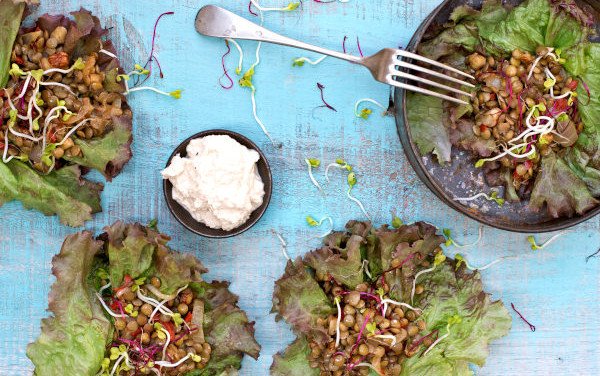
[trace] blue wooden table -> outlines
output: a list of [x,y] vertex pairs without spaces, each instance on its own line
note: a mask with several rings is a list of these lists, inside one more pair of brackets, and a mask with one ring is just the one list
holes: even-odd
[[[238,86],[226,92],[218,85],[224,42],[199,36],[194,29],[194,17],[206,0],[104,1],[45,0],[37,13],[72,11],[82,6],[95,12],[109,28],[125,67],[146,61],[155,18],[165,10],[176,13],[160,22],[157,50],[166,78],[152,82],[159,87],[184,89],[182,100],[176,101],[140,92],[130,97],[134,115],[134,157],[117,179],[107,185],[102,197],[104,210],[85,226],[99,233],[103,226],[118,220],[146,222],[157,217],[161,230],[174,237],[172,247],[196,254],[210,270],[208,278],[232,280],[232,290],[240,296],[240,305],[256,323],[256,337],[263,347],[259,360],[245,359],[241,375],[267,375],[273,354],[284,348],[293,337],[286,323],[276,324],[270,312],[273,283],[284,270],[285,259],[272,229],[281,233],[288,243],[291,257],[301,255],[319,243],[314,237],[321,232],[305,225],[306,214],[319,218],[329,214],[339,230],[349,219],[365,219],[358,207],[345,198],[345,178],[338,174],[326,188],[327,194],[322,198],[309,181],[304,158],[318,158],[327,163],[341,157],[356,167],[358,182],[355,192],[377,224],[389,222],[393,211],[406,222],[425,220],[452,229],[458,242],[476,240],[478,225],[444,206],[418,179],[404,157],[392,119],[374,114],[367,122],[353,116],[354,102],[366,96],[387,103],[389,90],[372,80],[367,70],[330,59],[315,67],[292,68],[292,59],[305,54],[296,50],[264,44],[254,82],[257,88],[258,113],[281,149],[274,148],[253,120],[249,91]],[[483,272],[485,288],[497,298],[514,303],[538,329],[534,334],[516,315],[510,336],[493,344],[487,364],[477,375],[600,375],[600,276],[600,258],[584,259],[600,246],[599,220],[595,219],[579,226],[542,251],[531,251],[525,236],[486,228],[480,245],[463,251],[473,265],[482,265],[505,255],[518,256]],[[162,194],[160,172],[173,148],[190,135],[211,128],[232,129],[253,139],[267,154],[274,174],[274,193],[271,205],[261,222],[242,236],[224,240],[205,240],[185,230],[168,212]],[[33,368],[25,353],[26,345],[38,336],[40,319],[46,316],[47,294],[54,279],[50,274],[50,262],[66,235],[80,230],[61,226],[57,219],[26,210],[12,202],[0,210],[0,375],[27,375]],[[340,50],[344,35],[348,36],[348,52],[357,52],[354,43],[358,35],[366,55],[385,47],[405,45],[423,18],[441,1],[437,0],[351,0],[347,3],[320,4],[305,0],[303,9],[288,13],[265,13],[265,26],[305,41]],[[246,0],[213,0],[232,10],[249,17]],[[314,108],[321,104],[316,82],[326,85],[325,95],[338,112]],[[255,42],[244,42],[245,70],[254,61]],[[234,50],[226,62],[232,72],[238,60]],[[286,6],[286,1],[262,0],[263,6]],[[315,175],[324,184],[323,168]]]

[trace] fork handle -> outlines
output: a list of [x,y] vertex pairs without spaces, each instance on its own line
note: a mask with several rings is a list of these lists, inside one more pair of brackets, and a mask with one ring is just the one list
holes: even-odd
[[201,8],[196,17],[195,23],[196,29],[199,33],[208,36],[226,38],[261,41],[307,50],[358,64],[362,63],[362,58],[323,48],[292,39],[273,32],[248,20],[222,8],[214,5],[208,5]]

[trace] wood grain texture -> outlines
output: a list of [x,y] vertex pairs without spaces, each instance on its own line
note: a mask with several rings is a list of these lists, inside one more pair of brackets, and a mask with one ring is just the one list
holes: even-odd
[[[174,10],[176,15],[162,19],[156,48],[167,77],[152,84],[168,89],[184,88],[184,94],[180,102],[140,92],[130,98],[134,114],[134,158],[102,194],[104,211],[85,227],[97,232],[117,219],[144,222],[157,217],[161,230],[173,236],[172,247],[196,254],[210,270],[209,278],[230,280],[243,308],[256,323],[256,335],[263,348],[258,362],[246,358],[241,375],[267,375],[273,353],[283,349],[293,338],[286,324],[276,324],[270,312],[273,283],[283,271],[285,262],[272,229],[281,232],[288,242],[290,256],[299,256],[319,243],[312,237],[322,231],[307,228],[304,218],[309,214],[315,217],[332,215],[336,228],[342,228],[347,220],[364,218],[359,209],[344,196],[345,179],[338,174],[327,187],[327,194],[321,197],[309,182],[303,158],[318,158],[327,163],[341,157],[356,166],[359,182],[355,192],[378,224],[388,222],[392,210],[406,222],[425,220],[454,231],[458,242],[476,239],[478,225],[444,206],[417,178],[404,157],[392,119],[373,115],[369,121],[356,120],[353,114],[354,101],[367,96],[386,103],[389,89],[372,81],[366,70],[330,59],[316,67],[291,68],[291,60],[303,54],[295,50],[264,44],[261,63],[256,72],[258,111],[276,141],[283,143],[282,149],[273,148],[252,119],[249,92],[238,87],[224,92],[216,82],[221,73],[220,56],[226,50],[222,41],[200,37],[192,26],[197,10],[208,2],[191,0],[141,1],[43,0],[39,12],[64,12],[86,7],[99,15],[111,31],[125,67],[146,60],[154,19],[163,11]],[[524,236],[486,228],[482,244],[462,251],[473,265],[483,265],[503,255],[519,255],[484,272],[486,290],[507,303],[513,302],[538,328],[534,334],[516,316],[510,336],[493,344],[487,365],[476,372],[481,375],[600,375],[599,258],[585,262],[585,256],[597,250],[600,243],[600,224],[597,218],[579,226],[544,251],[531,252]],[[189,233],[172,218],[164,203],[159,173],[174,147],[193,133],[212,128],[232,129],[253,139],[268,156],[274,174],[274,197],[263,221],[242,236],[225,240],[206,240]],[[26,345],[39,335],[40,319],[46,316],[47,294],[53,279],[50,274],[50,259],[58,251],[65,236],[79,230],[61,226],[57,219],[24,210],[20,204],[11,203],[0,209],[0,375],[30,375],[33,366],[25,355]],[[287,14],[271,13],[266,15],[265,26],[305,41],[340,49],[343,36],[347,34],[349,51],[356,52],[353,42],[357,35],[366,54],[388,47],[406,44],[422,19],[438,4],[440,0],[353,0],[326,5],[306,1],[303,10]],[[320,104],[316,82],[325,84],[325,95],[338,112],[314,108]],[[247,1],[213,0],[231,10],[247,15]],[[254,42],[242,42],[247,57],[245,68],[254,60]],[[238,58],[234,52],[227,62],[232,71]],[[287,1],[263,0],[263,5],[281,5]],[[323,170],[315,174],[324,185]]]

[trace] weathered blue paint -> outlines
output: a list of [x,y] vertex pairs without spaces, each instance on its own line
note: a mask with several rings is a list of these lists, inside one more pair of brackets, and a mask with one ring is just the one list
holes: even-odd
[[[208,2],[187,0],[143,1],[42,0],[41,12],[64,12],[84,6],[101,16],[115,40],[126,66],[146,59],[154,20],[162,11],[175,10],[175,15],[162,20],[157,50],[167,77],[153,83],[167,89],[184,88],[183,98],[178,102],[148,93],[132,95],[131,103],[135,112],[134,157],[120,176],[107,186],[103,195],[104,211],[85,227],[97,231],[118,219],[144,222],[157,217],[162,231],[174,236],[173,247],[196,254],[210,269],[209,278],[230,280],[242,306],[256,322],[256,335],[263,348],[259,361],[245,360],[242,375],[266,375],[273,354],[284,348],[293,337],[286,324],[276,324],[270,312],[273,281],[283,272],[285,261],[271,229],[281,232],[288,242],[290,256],[299,256],[319,243],[310,237],[321,232],[306,227],[304,216],[332,215],[337,229],[350,219],[364,218],[359,209],[344,196],[345,179],[339,174],[327,188],[327,194],[321,197],[310,183],[303,160],[306,156],[329,162],[341,157],[356,166],[359,182],[355,192],[378,224],[390,221],[390,210],[406,221],[427,220],[439,226],[452,228],[458,241],[476,239],[477,224],[448,209],[421,184],[404,158],[392,119],[375,115],[367,122],[355,119],[352,108],[356,100],[367,96],[386,103],[388,88],[373,81],[366,70],[330,59],[316,67],[291,68],[291,60],[303,53],[290,49],[265,44],[254,81],[257,87],[258,111],[276,141],[283,143],[283,149],[273,149],[252,119],[249,92],[238,87],[224,92],[216,82],[221,73],[220,56],[226,50],[222,41],[204,38],[195,33],[193,23],[197,10]],[[585,256],[597,250],[600,243],[599,219],[583,224],[544,251],[531,252],[524,236],[488,229],[480,246],[463,251],[473,265],[482,265],[503,255],[519,255],[517,259],[504,262],[484,272],[486,289],[507,303],[513,302],[538,328],[534,334],[517,318],[510,336],[493,344],[487,365],[477,372],[481,375],[600,375],[600,302],[598,298],[600,258],[585,263]],[[240,237],[224,240],[206,240],[189,233],[171,217],[163,200],[159,172],[175,145],[195,132],[213,128],[236,130],[257,142],[269,157],[275,181],[273,201],[261,223]],[[39,333],[40,319],[46,316],[47,296],[53,278],[50,274],[50,262],[66,235],[78,231],[59,225],[58,220],[23,210],[20,204],[12,203],[0,208],[0,375],[26,375],[33,369],[24,349]],[[348,3],[324,5],[305,0],[304,10],[288,14],[272,13],[265,15],[265,25],[290,36],[332,48],[341,48],[342,37],[347,34],[349,51],[356,52],[353,42],[358,35],[365,53],[406,43],[422,19],[438,4],[439,0],[352,0]],[[316,81],[326,85],[325,94],[338,113],[314,108],[320,104]],[[247,15],[246,1],[214,0],[233,11]],[[247,68],[254,59],[254,42],[243,42]],[[232,71],[238,57],[232,52],[227,64]],[[288,3],[263,0],[264,6]],[[315,174],[324,185],[322,169]]]

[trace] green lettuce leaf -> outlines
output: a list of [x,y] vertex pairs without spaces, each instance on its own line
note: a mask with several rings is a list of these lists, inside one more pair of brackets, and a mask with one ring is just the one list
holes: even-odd
[[540,171],[536,179],[530,200],[530,206],[539,210],[547,203],[547,209],[550,215],[555,218],[564,217],[571,217],[577,214],[581,215],[593,208],[599,203],[592,195],[586,185],[569,167],[565,161],[554,153],[543,158]]
[[435,38],[425,42],[419,46],[419,53],[430,58],[437,60],[452,53],[458,49],[462,48],[467,51],[473,51],[478,44],[479,46],[479,40],[477,37],[476,28],[471,25],[461,23],[446,29]]
[[[511,317],[501,301],[491,302],[489,295],[483,292],[480,274],[466,271],[464,266],[458,268],[454,260],[446,259],[431,272],[420,275],[418,283],[424,286],[424,293],[416,297],[415,306],[421,307],[428,330],[438,329],[443,336],[449,318],[458,315],[463,320],[452,327],[452,333],[425,356],[416,355],[411,358],[403,358],[401,375],[471,375],[469,364],[483,365],[489,353],[488,343],[507,334],[511,325]],[[422,222],[391,229],[386,226],[374,230],[370,223],[350,221],[346,227],[348,231],[332,233],[325,241],[325,249],[342,247],[351,240],[364,245],[363,259],[369,261],[369,265],[378,265],[383,269],[373,275],[372,281],[380,279],[383,271],[393,299],[409,302],[415,274],[429,266],[435,254],[441,251],[440,246],[445,240],[432,225]],[[271,372],[273,376],[319,375],[319,370],[310,367],[308,357],[311,351],[308,343],[321,340],[324,329],[317,324],[317,318],[325,318],[332,313],[331,305],[312,272],[318,276],[319,272],[299,258],[293,263],[289,261],[285,273],[275,286],[273,311],[277,313],[277,319],[284,318],[299,336],[285,351],[274,356]],[[402,261],[402,267],[395,269],[391,268],[393,258]],[[423,265],[423,260],[428,260],[428,266]],[[347,266],[350,272],[354,266]],[[351,288],[343,283],[344,288]]]
[[334,312],[334,308],[317,282],[308,271],[301,258],[299,258],[294,262],[288,261],[284,275],[280,279],[275,282],[275,287],[273,295],[273,305],[272,312],[277,313],[276,317],[276,321],[283,319],[292,326],[293,330],[298,333],[312,333],[313,336],[322,336],[326,334],[324,329],[317,326],[317,320]]
[[230,303],[224,303],[205,313],[205,322],[204,326],[207,342],[214,346],[214,350],[211,356],[211,360],[218,364],[221,359],[227,358],[231,355],[238,355],[240,366],[244,353],[249,355],[256,359],[259,357],[260,347],[254,338],[254,323],[249,323],[246,313]]
[[53,274],[57,277],[49,295],[49,310],[54,316],[42,320],[42,329],[39,338],[27,347],[27,354],[35,366],[34,375],[45,376],[80,375],[95,375],[104,356],[105,347],[112,338],[112,324],[106,317],[94,294],[94,290],[88,285],[88,278],[94,264],[96,255],[102,250],[102,242],[95,240],[89,231],[67,237],[59,254],[53,258]]
[[94,294],[100,286],[96,271],[101,268],[106,271],[113,286],[121,285],[125,274],[135,278],[152,275],[160,277],[162,293],[168,294],[187,284],[196,291],[198,297],[204,300],[204,312],[202,325],[205,338],[212,348],[211,358],[204,369],[187,373],[191,375],[213,376],[222,375],[236,375],[245,354],[257,359],[260,347],[254,338],[254,323],[248,321],[247,314],[237,306],[238,297],[229,291],[227,282],[216,282],[209,283],[202,281],[201,274],[207,271],[194,256],[173,251],[167,245],[169,237],[139,224],[126,224],[118,222],[108,227],[95,241],[88,231],[67,238],[60,254],[52,261],[57,280],[50,294],[50,308],[55,317],[43,320],[41,337],[28,347],[28,354],[36,367],[36,376],[68,375],[95,376],[99,370],[106,351],[105,346],[112,341],[113,326]]
[[474,121],[467,119],[460,119],[452,125],[448,132],[452,145],[460,146],[462,149],[472,151],[478,155],[486,157],[491,156],[497,148],[495,143],[492,139],[484,140],[483,138],[477,137],[473,131]]
[[308,342],[304,336],[299,336],[296,340],[289,345],[283,353],[274,354],[272,365],[270,369],[271,376],[319,376],[320,372],[315,368],[311,368],[307,360],[310,353]]
[[578,88],[579,101],[578,110],[584,125],[584,130],[575,146],[564,157],[569,166],[586,184],[595,197],[600,196],[600,98],[598,94],[600,90],[600,43],[585,43],[566,52],[565,57],[567,61],[565,67],[570,73],[581,78],[591,91],[588,105],[588,94],[582,83]]
[[82,178],[80,168],[76,166],[68,166],[44,176],[39,174],[27,165],[17,160],[13,160],[6,164],[0,162],[0,205],[13,200],[21,201],[24,207],[30,209],[35,209],[46,215],[58,215],[62,223],[73,227],[82,226],[86,220],[91,219],[91,214],[101,212],[100,199],[100,194],[103,188],[102,184],[88,181]]
[[107,236],[107,249],[109,261],[109,274],[111,285],[117,287],[122,285],[125,275],[129,275],[131,278],[136,279],[140,277],[153,266],[153,261],[156,245],[151,238],[147,237],[143,227],[139,225],[127,225],[119,221],[109,227],[105,228]]
[[37,0],[0,0],[0,30],[3,30],[0,34],[0,88],[4,88],[8,80],[8,75],[13,45],[19,30],[21,22],[25,12],[26,7],[32,5],[36,5],[40,2]]
[[[93,214],[101,211],[100,196],[103,185],[81,179],[81,168],[91,168],[99,170],[109,181],[118,174],[131,157],[132,127],[131,111],[122,97],[124,115],[112,118],[112,129],[102,137],[89,140],[81,140],[74,136],[75,142],[81,149],[84,156],[77,158],[64,157],[64,161],[71,162],[65,166],[61,163],[57,165],[58,170],[48,175],[41,175],[28,165],[15,160],[0,166],[0,204],[14,200],[21,201],[26,208],[38,210],[47,215],[58,215],[62,223],[74,227],[82,226]],[[75,51],[71,57],[74,63],[77,53],[87,53],[97,50],[101,43],[105,49],[115,52],[110,41],[100,40],[108,31],[101,27],[99,19],[86,10],[73,13],[74,21],[65,16],[56,16],[44,15],[37,19],[35,26],[45,31],[51,31],[59,25],[65,26],[69,31],[64,49],[70,52]],[[0,88],[5,86],[8,76],[8,67],[12,53],[12,47],[19,28],[26,5],[37,4],[38,0],[0,0],[0,26],[3,31],[0,35]],[[109,76],[114,78],[115,69],[119,68],[118,60],[102,54],[98,58],[99,68]],[[107,87],[108,91],[123,92],[119,89],[120,84]]]
[[437,230],[435,226],[422,222],[418,222],[414,224],[403,226],[397,229],[390,229],[383,227],[375,232],[376,236],[379,240],[381,262],[384,270],[390,270],[392,267],[392,260],[397,259],[405,262],[402,268],[389,271],[385,274],[386,283],[390,286],[390,290],[389,295],[394,299],[398,299],[402,301],[409,301],[412,288],[412,280],[417,271],[418,266],[416,262],[430,254],[440,247],[445,241],[444,237],[436,234]]
[[424,155],[433,152],[437,157],[440,164],[444,164],[450,162],[451,158],[451,145],[447,130],[443,123],[443,105],[442,100],[434,97],[411,93],[407,93],[407,115],[411,130],[411,135],[419,150]]
[[522,4],[510,11],[505,13],[499,10],[499,1],[492,2],[484,13],[488,15],[489,19],[485,17],[477,21],[480,37],[485,40],[488,51],[493,53],[500,51],[504,53],[518,48],[524,51],[535,51],[538,46],[545,44],[547,30],[551,12],[551,8],[548,0],[527,0]]
[[489,353],[489,343],[493,340],[503,337],[510,331],[512,320],[508,311],[500,301],[492,302],[488,294],[484,293],[480,273],[466,273],[464,266],[456,271],[456,263],[448,259],[432,272],[424,274],[419,280],[428,292],[416,300],[417,305],[424,308],[422,317],[427,324],[428,330],[439,330],[440,337],[447,332],[446,326],[449,318],[458,315],[463,321],[450,327],[450,335],[439,343],[425,356],[414,356],[403,361],[401,375],[411,376],[430,375],[472,375],[473,373],[469,368],[469,362],[482,367]]
[[132,153],[130,148],[132,141],[132,120],[129,116],[112,117],[113,129],[102,137],[87,140],[76,138],[75,142],[82,150],[82,157],[68,157],[67,159],[72,162],[80,165],[95,169],[101,172],[109,182],[120,173],[124,165],[131,159]]
[[333,247],[327,246],[309,253],[304,258],[304,263],[308,266],[315,270],[318,275],[331,275],[335,280],[352,288],[363,282],[363,269],[361,253],[363,245],[366,244],[365,237],[369,232],[371,227],[369,223],[367,227],[363,222],[352,222],[350,231],[353,235],[348,238],[342,239],[335,239],[339,242]]

